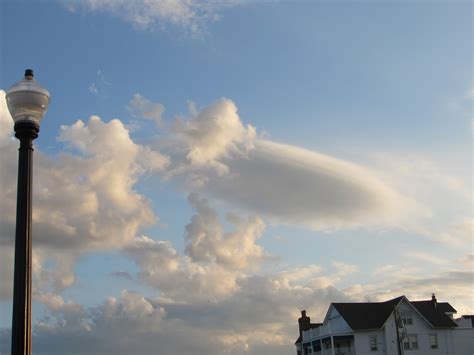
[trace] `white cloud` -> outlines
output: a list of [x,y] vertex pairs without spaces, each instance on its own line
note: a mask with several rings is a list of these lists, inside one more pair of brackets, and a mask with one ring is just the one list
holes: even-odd
[[211,167],[215,168],[220,176],[228,172],[228,168],[220,159],[227,156],[233,152],[236,152],[243,147],[250,149],[256,134],[255,128],[250,125],[244,126],[241,121],[237,113],[237,106],[231,101],[226,99],[222,99],[205,108],[199,112],[190,120],[185,120],[177,119],[174,125],[174,132],[179,140],[184,146],[186,153],[186,160],[194,167]]
[[[360,294],[369,295],[372,300],[377,301],[384,300],[404,294],[410,299],[414,300],[427,299],[431,293],[436,293],[438,300],[450,302],[458,311],[458,315],[465,314],[471,314],[474,310],[474,305],[472,297],[472,281],[474,278],[474,260],[471,253],[467,255],[463,258],[456,260],[447,258],[441,263],[422,254],[413,253],[419,258],[414,258],[412,263],[404,265],[394,265],[388,268],[383,266],[376,274],[374,280],[368,282],[360,288]],[[428,268],[420,266],[420,256],[422,260],[427,260],[432,265]],[[358,296],[354,292],[353,296]]]
[[410,250],[412,251],[407,251],[402,254],[405,258],[416,260],[422,263],[428,263],[436,265],[440,265],[448,263],[448,262],[449,261],[444,258],[438,257],[426,252],[420,251]]
[[194,0],[137,0],[133,1],[121,0],[61,0],[69,11],[83,10],[95,13],[101,12],[111,14],[120,18],[130,23],[136,28],[142,30],[152,30],[156,29],[163,30],[169,27],[176,27],[182,30],[187,34],[193,36],[200,36],[205,30],[207,23],[219,20],[220,16],[219,14],[223,9],[234,6],[244,1],[238,0],[219,1],[211,0],[202,1]]
[[470,242],[472,246],[474,231],[474,219],[465,218],[461,221],[459,221],[448,226],[444,229],[440,231],[430,233],[430,237],[437,241],[442,243],[446,245],[459,246],[469,245]]
[[157,126],[160,126],[162,122],[162,116],[165,109],[163,105],[159,103],[155,103],[137,93],[135,93],[127,106],[128,111],[132,114],[133,117],[139,118],[143,118],[153,120]]
[[[81,340],[87,345],[71,347],[78,353],[98,354],[105,351],[118,354],[125,353],[133,347],[135,354],[144,354],[150,351],[150,347],[159,343],[161,354],[173,354],[178,348],[172,346],[178,336],[181,340],[178,349],[210,354],[265,354],[271,348],[275,354],[286,354],[294,350],[293,343],[297,335],[297,320],[300,309],[306,309],[314,322],[322,321],[330,302],[367,301],[381,301],[404,294],[411,300],[429,299],[434,291],[440,301],[449,301],[461,314],[472,311],[471,288],[472,272],[458,270],[459,264],[453,261],[451,270],[438,270],[429,275],[420,275],[417,269],[412,275],[400,273],[397,268],[387,272],[381,281],[370,284],[353,284],[343,289],[337,288],[331,277],[316,277],[320,270],[319,266],[267,275],[244,275],[237,279],[237,288],[223,297],[210,300],[198,297],[189,297],[185,303],[175,299],[171,302],[158,298],[147,298],[129,291],[123,291],[118,299],[113,297],[97,307],[85,309],[70,301],[66,302],[52,295],[42,301],[53,310],[51,318],[38,323],[35,330],[36,341],[44,346],[38,350],[40,354],[49,346],[48,350],[60,348],[60,344],[67,341],[74,345]],[[340,275],[341,280],[347,280],[354,268],[337,262],[333,265],[344,272],[345,276]],[[125,332],[128,336],[127,342],[117,335]],[[118,342],[104,342],[103,339],[116,338]],[[172,272],[167,276],[173,280],[177,275]],[[148,259],[142,263],[148,265],[155,262]],[[161,242],[154,242],[147,246],[152,248]],[[190,283],[189,279],[183,279],[179,282]],[[164,265],[160,260],[155,266]]]
[[466,99],[470,100],[474,100],[474,88],[470,88],[467,92],[465,96]]
[[255,243],[263,232],[264,224],[260,219],[253,217],[245,219],[232,214],[227,216],[228,221],[234,226],[235,230],[231,232],[225,232],[216,211],[209,206],[207,201],[194,194],[189,197],[189,202],[196,212],[191,221],[186,228],[186,244],[185,251],[187,255],[181,255],[173,247],[169,241],[156,241],[144,236],[135,239],[124,247],[123,253],[135,261],[140,268],[139,278],[148,285],[159,290],[162,298],[179,302],[189,302],[193,300],[208,300],[221,299],[236,291],[238,279],[248,270],[256,270],[266,254],[261,246]]
[[192,300],[208,300],[221,299],[236,289],[236,279],[240,274],[235,271],[231,271],[215,264],[200,265],[191,261],[188,257],[180,255],[172,246],[169,241],[155,241],[147,237],[139,237],[125,247],[123,251],[125,255],[131,258],[140,268],[139,279],[148,285],[159,290],[162,298],[175,302],[188,302]]
[[192,190],[199,190],[213,197],[271,219],[277,222],[302,225],[321,230],[367,226],[396,226],[407,216],[418,215],[425,212],[413,201],[400,195],[367,168],[313,151],[260,138],[252,126],[242,124],[234,102],[223,99],[203,109],[188,121],[177,120],[174,131],[178,146],[169,154],[173,156],[173,168],[167,172],[167,178],[182,181]]
[[332,262],[332,266],[337,270],[336,274],[332,277],[337,278],[343,278],[354,273],[358,271],[358,267],[355,265],[349,264],[341,261],[333,260]]
[[6,93],[2,90],[0,90],[0,144],[2,144],[2,147],[8,143],[13,131],[13,120],[8,110],[6,103],[5,97]]
[[89,92],[95,95],[98,95],[99,93],[99,91],[95,83],[92,83],[89,87]]
[[310,265],[297,267],[289,269],[279,273],[279,275],[282,279],[286,279],[289,282],[295,282],[308,281],[309,279],[313,280],[317,277],[314,275],[321,273],[322,269],[319,265],[312,264]]
[[[41,150],[35,149],[33,199],[35,207],[33,211],[35,263],[35,293],[46,290],[58,292],[71,285],[75,278],[73,270],[77,256],[87,251],[118,249],[136,236],[138,230],[155,222],[156,218],[147,199],[133,188],[142,175],[164,169],[168,162],[166,157],[148,147],[137,144],[131,139],[127,130],[119,120],[105,122],[93,115],[87,123],[79,121],[72,125],[61,127],[60,140],[73,149],[56,157],[45,155]],[[0,144],[2,151],[0,158],[2,188],[0,192],[1,205],[0,224],[0,240],[2,261],[12,261],[15,221],[17,158],[18,141],[12,137],[12,120],[7,111],[4,97],[5,93],[0,91]],[[2,285],[0,293],[1,299],[11,297],[12,267],[2,267]],[[43,266],[50,260],[53,267]]]
[[[463,271],[458,268],[472,261],[472,254],[452,263],[452,269],[434,271],[429,275],[420,275],[419,270],[400,272],[400,268],[386,269],[382,280],[369,284],[353,284],[343,289],[337,288],[337,282],[344,281],[356,270],[354,266],[339,262],[332,262],[337,272],[332,276],[319,276],[321,268],[316,265],[266,275],[256,274],[240,274],[235,280],[235,287],[223,294],[206,284],[207,296],[202,298],[202,288],[195,282],[192,267],[195,263],[185,256],[181,256],[174,250],[169,242],[155,241],[143,236],[132,243],[125,252],[134,259],[144,272],[162,273],[154,286],[159,290],[164,289],[170,298],[148,298],[130,291],[123,291],[118,298],[112,297],[100,305],[87,309],[72,301],[66,301],[52,293],[39,295],[36,299],[52,311],[35,325],[35,337],[36,351],[52,353],[66,343],[71,346],[71,354],[129,353],[148,354],[156,344],[160,344],[160,353],[170,355],[178,351],[212,354],[265,354],[271,348],[273,353],[282,355],[294,351],[293,343],[297,335],[296,320],[301,309],[307,309],[314,323],[322,320],[330,302],[384,300],[404,294],[412,300],[429,298],[434,291],[440,301],[449,301],[461,313],[473,311],[470,296],[472,272]],[[215,270],[205,267],[199,270],[202,278],[211,277]],[[224,273],[213,281],[224,281]],[[104,342],[104,339],[117,339],[113,342]],[[216,265],[211,261],[204,266]],[[183,293],[173,293],[180,288]],[[181,341],[176,344],[176,337]]]
[[[160,299],[149,299],[130,291],[123,290],[118,298],[112,297],[98,306],[87,309],[72,301],[66,301],[54,294],[45,294],[36,298],[50,310],[46,317],[35,324],[35,351],[41,354],[45,352],[53,354],[68,343],[72,354],[86,353],[91,354],[111,353],[122,354],[133,352],[135,354],[148,354],[159,344],[160,354],[174,354],[178,351],[186,353],[225,354],[262,353],[258,348],[274,348],[274,354],[286,354],[293,349],[293,343],[297,334],[296,319],[302,306],[311,309],[312,315],[321,318],[331,300],[343,301],[350,298],[333,287],[314,289],[294,285],[276,275],[272,277],[253,276],[241,279],[237,290],[223,299],[211,302],[197,298],[190,298],[190,303],[164,302]],[[287,326],[292,319],[293,326]],[[103,341],[114,338],[113,342]]]
[[97,77],[96,81],[90,84],[88,88],[89,92],[95,96],[100,97],[105,97],[107,93],[109,87],[113,86],[112,85],[108,80],[106,80],[101,70],[97,70]]
[[202,261],[215,263],[230,269],[243,269],[257,265],[265,256],[263,248],[256,244],[256,240],[260,237],[264,229],[264,224],[259,218],[255,217],[244,219],[234,214],[228,214],[227,219],[235,228],[235,232],[224,233],[216,211],[210,207],[206,199],[202,199],[196,194],[189,195],[189,201],[192,206],[197,212],[193,217],[191,223],[186,226],[186,251],[193,261],[198,262]]
[[[87,123],[81,121],[61,129],[60,140],[72,149],[58,157],[50,157],[36,150],[35,183],[35,300],[44,303],[51,313],[35,325],[35,352],[53,354],[68,346],[72,354],[148,354],[154,352],[158,343],[162,354],[188,353],[219,354],[267,353],[284,354],[294,351],[293,343],[297,334],[296,320],[300,309],[307,309],[315,321],[321,320],[329,302],[372,299],[385,299],[405,294],[412,298],[426,298],[434,291],[459,309],[472,310],[472,264],[472,254],[447,268],[420,275],[419,269],[394,266],[383,269],[383,278],[368,284],[353,284],[342,290],[337,286],[357,271],[357,266],[338,261],[333,262],[334,274],[324,275],[320,265],[299,266],[279,272],[258,269],[267,254],[258,241],[266,228],[261,219],[227,214],[227,221],[221,221],[217,212],[206,199],[192,193],[189,199],[195,213],[187,227],[184,254],[175,249],[170,242],[135,236],[156,219],[146,198],[135,190],[136,183],[145,174],[154,172],[162,174],[169,160],[157,151],[134,142],[121,122],[117,120],[106,122],[93,115]],[[223,100],[193,115],[190,121],[177,124],[178,143],[171,155],[173,160],[174,179],[194,177],[203,183],[192,187],[248,210],[259,212],[273,220],[323,229],[376,225],[392,225],[401,218],[401,208],[411,213],[410,204],[371,170],[315,152],[258,138],[251,126],[242,125],[233,102]],[[140,269],[137,279],[152,288],[155,298],[150,298],[127,290],[95,307],[87,308],[73,301],[64,300],[58,293],[74,281],[73,265],[80,253],[96,250],[111,250],[119,247]],[[3,150],[0,159],[4,187],[0,192],[2,213],[0,217],[2,262],[11,259],[14,214],[17,141],[11,139],[11,119],[0,103],[0,144]],[[465,191],[462,185],[441,179],[449,190]],[[2,286],[0,297],[8,298],[11,293]],[[411,255],[417,262],[427,255]],[[198,147],[199,153],[189,155]]]
[[406,155],[378,154],[374,157],[376,174],[402,194],[413,197],[421,206],[428,206],[430,212],[423,215],[416,215],[406,221],[402,228],[416,233],[423,238],[455,248],[470,242],[472,237],[473,229],[472,217],[468,211],[472,211],[472,194],[470,182],[457,176],[453,176],[450,171],[443,167],[433,160],[418,156],[414,154]]

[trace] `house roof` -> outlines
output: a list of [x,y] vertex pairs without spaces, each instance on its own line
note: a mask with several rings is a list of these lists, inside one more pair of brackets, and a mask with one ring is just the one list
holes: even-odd
[[441,302],[437,303],[435,308],[433,301],[430,300],[426,301],[414,301],[410,302],[432,326],[437,328],[450,327],[457,327],[457,325],[450,317],[446,315],[446,312],[451,313],[456,313],[456,311],[449,303],[445,302]]
[[395,307],[404,297],[434,328],[457,327],[457,324],[445,313],[456,313],[456,311],[448,302],[438,302],[435,307],[432,300],[422,301],[408,301],[405,296],[401,296],[385,302],[357,303],[333,303],[333,305],[353,330],[358,330],[377,329],[381,328],[387,319],[393,311]]
[[401,296],[385,302],[352,303],[334,303],[332,304],[348,324],[353,330],[364,330],[381,328],[387,319],[393,311],[395,306],[405,297]]

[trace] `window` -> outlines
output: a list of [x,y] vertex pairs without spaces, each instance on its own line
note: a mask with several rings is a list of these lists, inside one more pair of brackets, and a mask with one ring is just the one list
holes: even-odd
[[321,352],[321,345],[319,341],[313,341],[312,343],[313,349],[313,353],[320,352]]
[[403,325],[412,325],[413,323],[411,312],[407,311],[404,311],[400,312],[400,318]]
[[433,349],[438,349],[438,343],[437,334],[430,334],[429,337],[430,348]]
[[370,350],[372,351],[376,351],[378,350],[377,345],[377,336],[375,335],[369,335],[369,342]]
[[417,335],[415,334],[410,334],[405,337],[403,343],[405,351],[406,350],[414,350],[418,349],[418,344]]

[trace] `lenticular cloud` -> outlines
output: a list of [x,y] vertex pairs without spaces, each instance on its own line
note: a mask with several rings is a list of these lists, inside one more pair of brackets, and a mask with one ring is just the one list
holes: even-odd
[[177,121],[174,127],[175,138],[180,143],[183,156],[175,158],[171,176],[180,176],[190,189],[204,192],[213,197],[281,223],[302,225],[319,230],[378,225],[394,225],[408,211],[415,212],[417,208],[414,203],[401,196],[377,177],[373,172],[366,168],[352,163],[313,151],[260,138],[252,125],[243,125],[237,113],[237,106],[230,100],[222,99],[201,110],[188,121]]

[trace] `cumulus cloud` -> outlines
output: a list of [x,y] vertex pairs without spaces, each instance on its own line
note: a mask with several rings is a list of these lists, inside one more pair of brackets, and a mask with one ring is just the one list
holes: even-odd
[[[408,276],[395,269],[380,281],[370,284],[353,284],[343,289],[329,279],[318,281],[319,266],[310,266],[306,272],[303,267],[269,275],[257,274],[247,274],[237,279],[238,287],[224,297],[210,301],[196,297],[184,302],[170,302],[161,298],[147,298],[129,291],[123,291],[118,298],[113,297],[97,307],[85,309],[70,301],[66,302],[52,295],[41,302],[54,311],[51,316],[37,323],[35,330],[37,344],[48,344],[50,351],[66,341],[74,343],[87,339],[87,345],[72,348],[78,353],[98,354],[105,351],[116,353],[127,352],[133,345],[135,354],[145,354],[159,341],[161,354],[173,354],[176,349],[172,345],[181,334],[186,334],[180,342],[180,349],[191,350],[194,343],[195,348],[208,354],[224,354],[263,353],[271,347],[277,354],[286,354],[294,350],[293,343],[297,335],[297,318],[301,309],[306,309],[314,322],[322,321],[330,302],[381,301],[404,294],[411,300],[428,299],[434,290],[440,301],[449,301],[460,313],[472,311],[469,307],[462,306],[463,296],[447,297],[448,289],[454,288],[456,293],[461,292],[469,297],[472,274],[460,270],[436,271],[429,275]],[[345,271],[340,280],[346,280],[354,269],[336,261],[336,269]],[[128,341],[104,342],[103,339],[111,339],[125,332],[129,335]],[[170,273],[169,278],[174,278],[176,274]],[[461,265],[453,261],[453,267]]]
[[[134,143],[122,123],[116,119],[106,123],[96,116],[92,116],[87,124],[80,120],[71,126],[62,126],[59,139],[74,150],[75,154],[63,154],[56,158],[37,153],[38,162],[35,166],[34,194],[35,208],[33,214],[33,221],[35,225],[35,240],[36,244],[58,249],[98,250],[118,247],[135,236],[138,229],[155,221],[155,217],[147,200],[132,189],[140,176],[149,172],[162,169],[167,164],[167,159],[159,153],[148,148]],[[13,200],[12,194],[8,199]]]
[[244,219],[234,214],[228,214],[227,219],[235,228],[235,232],[224,233],[216,211],[210,207],[206,199],[202,199],[196,194],[191,194],[188,199],[192,206],[197,212],[193,217],[191,223],[186,226],[186,251],[193,261],[198,261],[214,262],[227,268],[242,269],[256,265],[260,260],[264,258],[264,251],[262,247],[256,244],[256,240],[260,237],[263,232],[265,226],[262,220],[256,217]]
[[[435,271],[430,275],[420,275],[419,269],[403,272],[397,267],[385,270],[382,280],[367,284],[351,284],[343,289],[337,286],[338,282],[346,283],[356,269],[353,265],[337,261],[332,262],[336,272],[333,276],[321,277],[321,267],[317,265],[303,266],[269,274],[241,272],[234,280],[236,286],[222,293],[206,284],[207,297],[203,297],[201,284],[195,282],[192,266],[197,266],[196,262],[174,250],[169,242],[157,241],[142,236],[126,247],[125,253],[134,258],[142,271],[161,274],[153,286],[172,298],[161,297],[151,298],[126,290],[122,291],[119,297],[112,297],[98,306],[87,309],[72,301],[66,301],[53,293],[44,294],[37,297],[50,311],[45,318],[38,321],[35,326],[35,351],[52,353],[66,343],[71,346],[71,354],[129,353],[146,354],[159,344],[161,354],[174,354],[177,350],[210,354],[266,353],[271,347],[273,353],[282,355],[294,351],[293,343],[297,335],[297,318],[301,309],[307,309],[314,322],[322,320],[330,302],[367,301],[384,300],[404,294],[411,299],[428,299],[434,290],[440,301],[448,300],[461,312],[470,309],[456,303],[469,304],[470,291],[472,274],[455,268],[472,262],[472,254],[452,263],[453,270]],[[199,270],[201,278],[212,277],[215,269],[205,267]],[[215,261],[200,262],[205,266],[216,265]],[[453,290],[461,296],[445,296]],[[173,293],[172,289],[181,289],[181,293]],[[215,281],[224,280],[222,273]],[[110,343],[103,339],[118,339]],[[151,279],[142,278],[149,285]]]
[[226,8],[234,6],[244,1],[240,0],[229,0],[224,2],[211,0],[206,1],[188,0],[154,0],[150,1],[142,0],[131,1],[121,0],[88,0],[84,1],[72,0],[62,0],[63,4],[71,11],[83,10],[95,13],[99,12],[108,13],[123,19],[127,22],[132,24],[136,28],[142,30],[164,29],[170,26],[179,28],[189,35],[194,36],[201,35],[205,29],[207,23],[219,20],[221,11]]
[[142,118],[152,120],[154,121],[156,125],[160,126],[162,122],[162,116],[165,109],[162,104],[153,102],[141,95],[137,93],[135,93],[127,106],[128,111],[136,118]]
[[256,270],[260,263],[266,256],[262,247],[256,243],[264,229],[264,224],[259,218],[251,217],[245,219],[233,214],[227,216],[228,221],[234,226],[235,230],[231,232],[225,232],[222,224],[216,211],[210,207],[206,199],[203,199],[193,193],[189,198],[189,202],[196,212],[191,221],[186,228],[186,238],[185,255],[180,254],[168,241],[156,241],[148,237],[144,236],[135,239],[123,248],[124,254],[132,259],[140,268],[139,278],[148,285],[159,290],[162,298],[179,302],[187,302],[198,299],[210,300],[221,299],[236,291],[238,279],[248,270]]
[[[78,120],[74,125],[61,127],[59,140],[71,149],[57,156],[50,156],[37,149],[34,156],[33,219],[33,234],[35,249],[35,287],[58,292],[74,283],[74,263],[79,254],[90,251],[117,249],[135,237],[140,229],[155,222],[156,218],[147,199],[133,188],[142,175],[164,169],[168,163],[168,158],[148,147],[137,144],[131,139],[128,131],[118,119],[106,123],[96,116],[92,116],[87,123]],[[18,143],[12,136],[12,120],[6,108],[4,91],[0,91],[0,144],[3,153],[0,157],[2,187],[1,191],[0,240],[2,261],[12,260],[14,240]],[[8,266],[2,268],[2,284],[0,296],[7,299],[11,293],[12,269]],[[53,267],[43,267],[49,259]]]
[[169,241],[156,241],[144,236],[135,239],[124,248],[123,253],[134,261],[141,270],[138,278],[149,286],[159,289],[161,297],[170,301],[181,301],[219,299],[227,295],[235,290],[238,272],[229,270],[215,264],[200,265],[191,261],[189,257],[180,255],[172,246]]
[[239,147],[251,148],[256,134],[255,128],[250,125],[243,125],[237,113],[237,107],[233,101],[225,99],[221,99],[198,112],[192,119],[188,120],[177,119],[174,125],[174,132],[179,140],[184,146],[186,154],[186,160],[194,167],[212,167],[216,169],[220,176],[228,172],[228,167],[219,160],[233,152],[237,152]]
[[[472,255],[468,255],[452,267],[421,274],[418,267],[387,267],[368,284],[354,284],[347,279],[358,270],[357,266],[336,260],[332,262],[333,274],[324,274],[321,265],[298,266],[281,271],[259,268],[268,255],[258,242],[265,229],[265,223],[258,217],[242,217],[242,212],[226,214],[224,221],[209,200],[193,192],[188,199],[194,213],[185,230],[185,245],[181,254],[169,241],[135,236],[156,219],[146,198],[134,189],[141,176],[151,173],[164,174],[175,182],[185,180],[190,188],[279,222],[296,224],[322,230],[359,226],[392,225],[401,218],[401,212],[417,211],[410,201],[402,197],[372,170],[312,151],[263,139],[257,135],[254,127],[241,123],[235,104],[228,100],[221,100],[193,114],[190,120],[178,120],[173,129],[176,141],[169,159],[157,151],[134,142],[121,122],[117,120],[106,122],[95,116],[61,128],[60,140],[69,150],[56,158],[36,151],[35,186],[35,300],[44,304],[49,313],[35,324],[34,347],[38,354],[60,352],[66,343],[72,354],[147,354],[155,352],[158,343],[162,354],[188,353],[217,354],[269,353],[284,354],[292,352],[297,329],[296,321],[300,309],[307,309],[315,321],[321,320],[330,302],[385,299],[405,294],[411,298],[425,298],[441,288],[448,296],[438,295],[454,304],[469,305],[472,286]],[[89,309],[58,294],[74,282],[73,265],[80,253],[97,250],[111,250],[118,248],[140,268],[136,276],[120,270],[113,275],[140,281],[152,290],[152,298],[128,290]],[[12,122],[0,103],[0,144],[6,153],[0,156],[2,176],[6,182],[0,194],[2,201],[0,252],[11,251],[13,242],[16,160],[17,141],[11,139]],[[427,261],[427,256],[411,254],[408,258]],[[8,351],[3,341],[0,352]],[[9,297],[2,287],[0,296]],[[341,282],[348,286],[341,290]]]
[[[302,305],[311,310],[313,315],[322,317],[331,300],[344,301],[351,300],[348,296],[334,287],[311,288],[293,284],[283,274],[270,276],[248,276],[239,280],[239,287],[235,292],[220,300],[211,302],[196,297],[190,302],[164,302],[162,298],[147,298],[134,292],[123,290],[119,297],[111,297],[98,306],[86,308],[73,301],[66,301],[61,297],[51,293],[40,295],[36,300],[43,303],[47,309],[46,317],[37,321],[34,327],[34,343],[36,352],[54,354],[56,350],[60,352],[63,344],[69,344],[72,354],[130,353],[139,354],[146,354],[159,344],[159,354],[174,354],[178,351],[193,353],[218,354],[233,354],[254,353],[260,347],[273,347],[276,354],[286,354],[293,349],[293,342],[297,332],[296,319]],[[293,326],[288,324],[293,319]],[[171,273],[170,278],[176,277]]]

